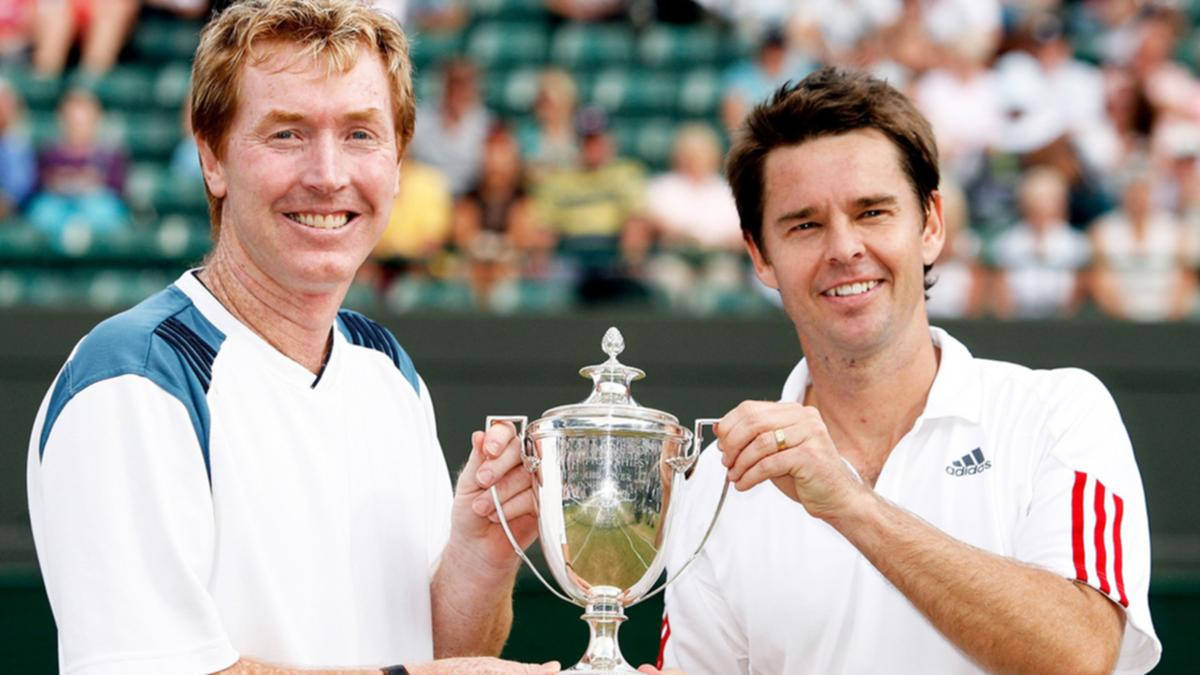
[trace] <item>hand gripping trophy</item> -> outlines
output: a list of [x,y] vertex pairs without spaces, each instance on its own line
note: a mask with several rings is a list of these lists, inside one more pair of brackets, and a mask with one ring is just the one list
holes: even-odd
[[[678,424],[677,418],[665,412],[639,406],[630,395],[630,383],[645,376],[642,370],[621,364],[616,358],[624,349],[624,340],[617,328],[609,328],[601,342],[608,361],[580,369],[580,374],[593,380],[593,392],[583,403],[554,407],[530,424],[525,416],[488,416],[486,424],[511,420],[522,437],[524,467],[533,475],[540,540],[546,563],[565,594],[549,584],[525,555],[513,537],[494,486],[491,491],[502,527],[519,556],[554,595],[585,608],[584,618],[592,634],[585,656],[567,672],[610,673],[636,673],[621,655],[617,638],[618,627],[625,619],[624,609],[656,594],[682,572],[686,563],[658,588],[650,589],[662,573],[680,489],[702,449],[702,429],[717,420],[698,419],[692,432]],[[726,496],[723,491],[708,527],[688,562],[696,557],[712,529]]]

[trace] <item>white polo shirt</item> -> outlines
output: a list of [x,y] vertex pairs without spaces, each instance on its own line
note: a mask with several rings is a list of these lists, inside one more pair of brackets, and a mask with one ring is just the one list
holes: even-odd
[[[1128,437],[1111,396],[1095,377],[1080,369],[1034,370],[1008,363],[973,358],[964,346],[936,327],[931,336],[941,350],[940,365],[923,412],[889,455],[874,490],[960,541],[1088,583],[1125,609],[1127,618],[1117,672],[1145,672],[1156,664],[1161,653],[1147,605],[1150,563],[1149,536],[1142,484]],[[720,518],[700,557],[667,589],[661,660],[692,675],[743,673],[778,675],[800,673],[975,673],[981,670],[939,632],[868,560],[832,527],[813,517],[768,482],[741,493],[731,488]],[[709,448],[681,495],[680,521],[667,568],[673,572],[689,556],[709,522],[727,472],[714,448]],[[802,360],[785,383],[782,400],[801,401],[811,379]]]
[[61,671],[88,675],[200,673],[222,670],[241,657],[294,667],[375,666],[432,659],[430,582],[449,531],[451,489],[426,388],[390,331],[353,312],[339,312],[329,359],[319,378],[282,354],[231,315],[189,272],[161,293],[97,326],[79,343],[41,405],[29,447],[28,480],[31,523],[41,569],[57,625]]

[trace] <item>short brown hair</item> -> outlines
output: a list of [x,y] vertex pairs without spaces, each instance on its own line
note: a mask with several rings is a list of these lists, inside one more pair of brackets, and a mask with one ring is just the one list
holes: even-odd
[[883,133],[898,149],[904,171],[922,206],[927,209],[939,182],[937,150],[930,124],[905,96],[884,81],[864,73],[825,67],[811,74],[798,83],[788,83],[779,88],[771,98],[755,107],[746,118],[736,136],[727,161],[726,172],[734,194],[744,236],[751,240],[763,251],[762,237],[764,170],[767,155],[776,148],[797,145],[816,138],[871,128]]
[[[349,71],[355,64],[358,49],[364,45],[380,56],[391,81],[391,98],[398,150],[402,155],[412,135],[415,122],[415,107],[407,39],[399,23],[360,0],[241,0],[232,4],[211,20],[203,30],[193,65],[190,116],[194,134],[205,141],[220,158],[236,112],[243,63],[259,64],[271,56],[268,50],[256,51],[255,46],[270,42],[299,45],[302,55],[322,60],[331,74]],[[207,192],[214,240],[219,236],[221,200]]]

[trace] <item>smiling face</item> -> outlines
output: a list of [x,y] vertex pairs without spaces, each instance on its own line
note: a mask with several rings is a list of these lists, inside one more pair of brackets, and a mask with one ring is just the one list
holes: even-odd
[[198,142],[209,191],[222,200],[222,227],[216,246],[243,267],[292,293],[321,294],[344,290],[386,226],[397,187],[399,171],[399,151],[395,132],[388,77],[380,57],[364,48],[350,71],[329,73],[324,62],[298,57],[295,45],[270,45],[271,58],[243,66],[237,109],[219,158],[204,140]]
[[780,291],[786,311],[796,327],[804,350],[859,357],[876,353],[902,339],[928,339],[928,325],[924,310],[924,266],[935,261],[945,240],[940,201],[936,191],[927,214],[902,168],[897,148],[882,134],[871,129],[817,138],[797,145],[776,148],[767,155],[763,175],[764,186],[762,248],[748,242],[757,275],[767,285]]

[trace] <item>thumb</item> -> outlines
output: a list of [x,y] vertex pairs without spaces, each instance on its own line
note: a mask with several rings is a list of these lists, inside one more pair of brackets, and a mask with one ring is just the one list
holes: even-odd
[[561,668],[559,662],[555,661],[551,661],[540,665],[541,666],[533,666],[531,671],[537,675],[554,675],[560,672]]

